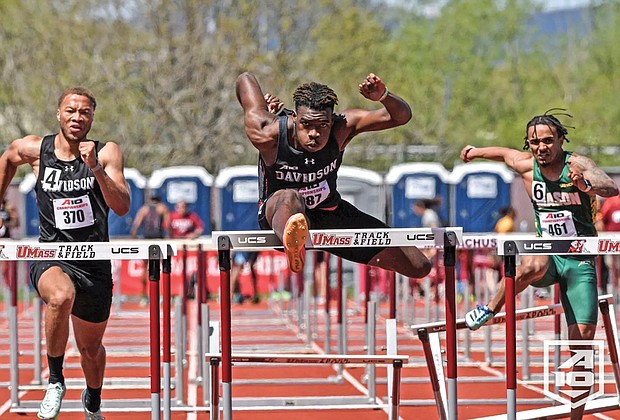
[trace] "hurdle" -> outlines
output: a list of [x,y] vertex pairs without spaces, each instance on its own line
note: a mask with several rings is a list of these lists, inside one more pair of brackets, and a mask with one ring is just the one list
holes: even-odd
[[[447,330],[446,322],[434,322],[410,326],[412,330],[422,343],[425,359],[428,365],[429,373],[439,417],[442,420],[447,418],[448,408],[446,401],[446,388],[443,382],[443,364],[439,338],[439,334]],[[515,321],[522,321],[544,317],[560,315],[565,312],[561,304],[553,304],[517,310],[515,314]],[[615,323],[615,315],[608,309],[613,303],[613,294],[599,296],[598,301],[606,331],[612,334]],[[614,376],[618,387],[620,377],[617,373],[617,342],[613,339],[610,345],[610,352],[614,368]],[[501,312],[494,316],[484,327],[506,323],[508,317],[507,312]],[[491,400],[487,398],[482,402],[470,399],[466,400],[459,400],[459,404],[477,404],[504,403],[504,400]],[[456,320],[455,328],[460,331],[468,328],[463,318]],[[550,400],[538,400],[534,403],[544,403]],[[403,401],[401,405],[409,405],[408,403]],[[421,405],[413,403],[411,405]]]
[[[378,355],[336,355],[314,354],[303,355],[295,354],[233,354],[229,355],[232,362],[237,363],[303,364],[335,364],[344,365],[356,363],[369,364],[384,364],[393,367],[394,373],[392,380],[392,389],[389,396],[389,420],[398,419],[401,367],[408,361],[408,356],[396,355],[388,355],[384,356]],[[220,381],[217,367],[223,360],[223,355],[218,353],[204,354],[214,368],[212,371],[212,380],[216,391],[219,387]],[[212,407],[211,420],[219,420],[219,395],[215,390],[211,395],[210,407]],[[375,404],[371,405],[366,404],[353,407],[358,408],[371,407],[376,408],[381,406]],[[295,405],[294,409],[309,408]],[[342,406],[330,406],[330,408],[342,408]],[[265,409],[273,410],[271,406]]]
[[[47,243],[31,241],[0,241],[0,258],[7,261],[60,260],[116,260],[145,259],[149,260],[150,288],[151,293],[159,294],[159,264],[161,259],[168,258],[176,252],[176,245],[161,242],[155,243],[119,242],[77,242],[65,243],[59,242]],[[20,387],[18,379],[18,341],[16,300],[16,290],[12,290],[12,294],[9,325],[11,330],[10,345],[10,362],[11,412],[22,413],[33,412],[38,409],[39,401],[20,401],[19,396]],[[151,408],[154,418],[159,419],[160,407],[160,396],[159,320],[159,300],[157,295],[157,299],[151,298],[151,344]],[[65,408],[74,407],[82,411],[81,402],[72,403],[68,401]]]
[[[510,239],[499,236],[497,243],[497,253],[504,257],[506,297],[506,358],[507,419],[512,420],[517,418],[516,399],[516,316],[515,306],[516,296],[515,290],[516,260],[518,255],[612,255],[620,253],[620,237],[615,235],[607,236],[602,235],[597,237],[577,237]],[[604,320],[606,338],[610,349],[610,356],[615,378],[617,397],[612,399],[611,406],[618,409],[618,397],[620,397],[620,369],[618,365],[618,347],[617,326],[614,318],[609,318],[609,308],[601,309]],[[547,410],[552,414],[554,407]]]
[[[218,259],[220,267],[221,327],[222,349],[221,348],[222,390],[223,394],[222,405],[225,420],[232,420],[232,357],[231,334],[230,275],[231,264],[230,259],[231,249],[258,250],[265,248],[273,248],[282,249],[282,243],[273,231],[214,231],[212,235],[214,243],[218,250]],[[420,248],[443,247],[446,240],[456,243],[462,241],[462,228],[444,228],[400,229],[387,228],[385,229],[349,230],[338,230],[310,231],[306,245],[308,249],[313,248],[326,249],[342,247],[372,247],[381,246],[390,247],[413,246]]]

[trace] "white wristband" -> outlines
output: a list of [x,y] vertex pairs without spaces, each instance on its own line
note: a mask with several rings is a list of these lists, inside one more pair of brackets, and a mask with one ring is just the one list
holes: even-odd
[[90,170],[94,173],[101,171],[103,169],[99,161],[97,161],[97,163],[95,167]]
[[387,97],[389,93],[389,91],[387,87],[386,86],[385,90],[378,100],[379,102],[383,102]]
[[586,187],[583,191],[585,192],[589,192],[592,188],[592,183],[588,180],[584,178],[583,180]]

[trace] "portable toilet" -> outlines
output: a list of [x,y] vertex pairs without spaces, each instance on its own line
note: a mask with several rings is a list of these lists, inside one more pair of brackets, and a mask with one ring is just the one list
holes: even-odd
[[349,202],[362,211],[379,219],[385,222],[385,193],[382,176],[376,172],[366,169],[344,165],[338,170],[337,189],[343,199]]
[[152,194],[160,196],[163,203],[167,205],[172,212],[176,203],[180,201],[184,201],[188,204],[188,208],[193,211],[201,218],[204,223],[204,235],[211,235],[211,190],[213,183],[213,176],[207,172],[205,168],[197,166],[177,166],[158,169],[153,172],[148,180],[148,187]]
[[38,207],[37,205],[35,188],[36,182],[36,176],[30,171],[24,178],[19,185],[19,192],[22,193],[24,206],[22,219],[23,233],[25,237],[39,237],[39,226]]
[[497,162],[472,162],[455,166],[450,175],[452,209],[450,217],[451,225],[462,227],[464,232],[490,232],[494,230],[495,224],[499,218],[500,209],[507,206],[511,205],[511,185],[514,178],[514,173],[505,164]]
[[131,168],[124,168],[124,175],[130,188],[130,199],[131,199],[129,212],[125,216],[120,216],[110,209],[108,221],[109,225],[109,233],[110,237],[123,237],[130,236],[131,232],[131,227],[137,213],[144,203],[144,196],[147,180],[137,169]]
[[257,217],[259,193],[258,182],[258,167],[255,165],[243,165],[225,168],[220,171],[215,179],[215,185],[216,193],[213,198],[215,202],[213,207],[215,224],[219,230],[259,230]]
[[405,163],[392,166],[386,175],[385,180],[389,193],[390,211],[389,224],[394,228],[421,227],[421,217],[413,212],[413,205],[418,200],[437,200],[438,206],[436,210],[441,220],[448,222],[450,201],[449,192],[449,173],[441,163],[427,163],[418,162],[414,163]]

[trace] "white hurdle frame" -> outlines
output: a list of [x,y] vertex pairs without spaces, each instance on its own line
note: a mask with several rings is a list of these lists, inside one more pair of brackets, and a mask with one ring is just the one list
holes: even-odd
[[[309,354],[305,355],[297,354],[236,354],[232,353],[230,357],[232,362],[240,363],[303,364],[336,364],[340,365],[353,364],[383,364],[393,368],[394,372],[392,376],[391,388],[388,403],[390,420],[397,420],[399,410],[401,369],[408,360],[410,356],[396,355],[343,355]],[[219,420],[219,396],[217,391],[220,383],[218,366],[223,359],[223,355],[218,353],[206,353],[205,357],[213,367],[212,374],[213,391],[211,395],[210,405],[211,409],[211,420]],[[380,407],[378,404],[372,407]]]
[[[412,332],[417,335],[422,343],[425,359],[427,363],[439,419],[444,420],[448,418],[448,407],[446,399],[446,387],[444,382],[443,363],[438,334],[446,331],[446,322],[432,322],[411,326]],[[561,315],[564,311],[561,304],[547,305],[517,310],[515,314],[515,321],[522,321],[551,316]],[[609,294],[598,296],[598,302],[606,331],[612,331],[616,323],[614,311],[609,309],[613,304],[614,296]],[[608,343],[617,390],[620,386],[620,375],[618,371],[618,361],[617,357],[618,345],[617,338]],[[500,324],[507,322],[507,312],[501,312],[494,316],[484,327]],[[456,320],[456,330],[468,329],[463,318]],[[463,404],[475,404],[474,400],[459,401]],[[487,398],[484,403],[489,403]]]
[[[151,243],[127,242],[54,242],[19,241],[0,241],[0,258],[6,261],[63,260],[127,260],[142,259],[149,260],[149,274],[151,298],[150,305],[151,390],[151,404],[152,418],[159,420],[161,408],[160,392],[161,388],[160,375],[159,293],[160,261],[165,260],[176,254],[176,245],[172,243],[156,241]],[[23,407],[19,399],[17,322],[17,310],[12,303],[9,313],[10,337],[10,362],[11,412],[20,412]],[[168,383],[164,385],[164,392],[169,398],[169,369],[168,371]],[[170,264],[163,264],[167,270],[169,282]],[[153,299],[153,292],[157,295],[157,299]],[[15,295],[16,290],[10,292]]]
[[[248,251],[258,251],[265,248],[282,248],[282,243],[273,231],[213,231],[212,238],[217,250],[220,269],[220,311],[222,347],[221,352],[222,374],[222,404],[224,420],[232,420],[232,360],[231,327],[230,276],[231,263],[230,254],[232,249],[240,249]],[[321,249],[382,246],[387,247],[415,246],[419,248],[444,247],[445,240],[452,249],[462,242],[462,228],[458,227],[440,228],[399,229],[393,228],[356,230],[346,229],[321,230],[323,231],[310,230],[306,244],[307,249],[316,248]],[[455,315],[454,290],[451,304],[446,300],[447,313]],[[451,401],[456,408],[456,382],[450,387],[455,391],[451,395]],[[454,346],[451,356],[456,360],[456,336],[451,339]],[[451,281],[454,287],[454,274]],[[299,355],[302,359],[308,355]],[[322,354],[323,359],[328,357]],[[216,408],[211,404],[212,410]]]
[[[516,299],[515,287],[516,261],[518,255],[568,255],[572,256],[581,255],[614,255],[620,253],[620,236],[614,235],[603,235],[596,237],[572,237],[550,238],[533,237],[512,239],[504,236],[498,236],[497,247],[497,254],[504,257],[506,298],[506,362],[507,416],[508,420],[516,420],[517,416],[516,405],[516,317],[515,313]],[[617,388],[616,392],[620,395],[620,369],[618,365],[618,347],[617,326],[606,325],[606,332]],[[616,397],[615,405],[619,404]]]

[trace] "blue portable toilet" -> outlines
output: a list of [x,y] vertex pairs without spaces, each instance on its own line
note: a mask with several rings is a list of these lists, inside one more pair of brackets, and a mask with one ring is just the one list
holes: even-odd
[[39,237],[39,222],[38,211],[35,188],[36,182],[36,176],[31,172],[26,175],[19,185],[19,191],[23,197],[24,208],[22,217],[23,233],[25,237]]
[[225,168],[220,171],[215,179],[215,185],[216,193],[214,196],[214,216],[215,224],[219,230],[259,230],[257,217],[259,193],[258,178],[258,167],[255,165],[243,165]]
[[379,219],[385,222],[385,191],[383,183],[383,178],[379,173],[366,169],[357,167],[342,165],[338,171],[337,186],[338,191],[343,199],[349,202],[362,211]]
[[452,226],[461,226],[464,232],[490,232],[494,230],[495,224],[499,218],[499,212],[502,207],[511,205],[511,185],[514,178],[514,173],[505,164],[497,162],[472,162],[456,166],[450,174],[451,194],[452,205],[450,221]]
[[418,200],[438,199],[439,202],[437,212],[441,220],[448,222],[450,201],[449,192],[449,173],[442,164],[433,162],[427,163],[418,162],[414,163],[405,163],[392,166],[384,178],[389,192],[390,212],[389,224],[394,228],[421,227],[421,216],[416,215],[413,211],[413,204]]
[[137,169],[131,168],[124,168],[124,175],[130,188],[130,199],[131,199],[129,212],[124,216],[120,216],[110,209],[108,221],[110,237],[126,237],[131,235],[131,227],[137,213],[144,203],[144,193],[147,182],[146,178]]
[[205,225],[204,234],[211,235],[211,191],[213,183],[213,176],[207,172],[205,168],[197,166],[177,166],[158,169],[153,172],[148,180],[148,187],[152,194],[160,196],[162,200],[172,211],[176,203],[180,201],[184,201],[188,204],[188,208],[193,211],[201,218]]

